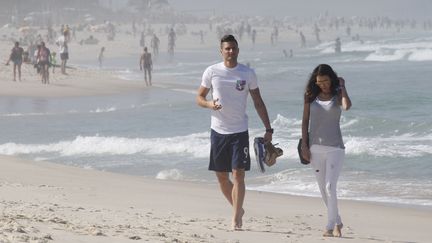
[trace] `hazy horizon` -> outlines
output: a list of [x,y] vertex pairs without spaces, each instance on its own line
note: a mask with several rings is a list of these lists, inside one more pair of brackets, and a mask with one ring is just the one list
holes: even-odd
[[334,16],[385,16],[397,18],[430,18],[430,12],[432,12],[432,1],[428,0],[413,0],[409,1],[403,0],[365,0],[361,1],[353,0],[271,0],[264,1],[250,0],[239,0],[235,1],[221,0],[217,1],[203,0],[199,1],[193,0],[170,0],[169,2],[176,10],[199,14],[210,13],[214,11],[217,15],[224,14],[255,15],[282,17],[286,16],[309,17],[326,12]]

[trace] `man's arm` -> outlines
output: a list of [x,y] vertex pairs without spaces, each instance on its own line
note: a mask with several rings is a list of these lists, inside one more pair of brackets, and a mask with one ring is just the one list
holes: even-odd
[[264,139],[264,140],[270,142],[272,139],[272,133],[274,132],[267,132],[267,130],[271,130],[271,126],[267,110],[263,100],[260,94],[259,88],[255,88],[257,89],[250,90],[250,93],[256,110],[264,125],[266,129],[266,134],[265,132]]
[[143,62],[143,55],[141,55],[140,60],[140,65],[139,63],[140,69],[141,70],[143,70],[143,64],[142,66]]
[[218,101],[218,99],[214,100],[207,100],[206,97],[210,89],[202,86],[200,86],[198,90],[198,93],[196,97],[196,101],[198,105],[204,108],[207,108],[215,110],[219,110],[223,107],[221,105],[217,103]]

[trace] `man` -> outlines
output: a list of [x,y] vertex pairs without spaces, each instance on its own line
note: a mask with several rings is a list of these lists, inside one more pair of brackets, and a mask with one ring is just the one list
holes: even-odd
[[[146,84],[146,86],[152,85],[151,81],[152,61],[151,55],[148,51],[147,47],[144,47],[144,52],[141,56],[140,61],[140,70],[144,70],[144,77]],[[150,82],[147,82],[147,75],[148,73],[149,81]]]
[[104,59],[104,55],[105,47],[101,47],[100,51],[98,55],[98,58],[99,68],[102,68],[103,61]]
[[66,74],[66,65],[68,58],[69,60],[68,49],[68,32],[64,30],[63,35],[64,36],[60,36],[56,43],[59,47],[59,51],[61,60],[61,72],[62,74]]
[[160,41],[156,34],[154,34],[151,40],[151,45],[150,43],[154,57],[157,58],[159,51],[159,45]]
[[16,69],[18,69],[18,77],[20,82],[21,80],[21,67],[23,60],[23,52],[24,52],[23,48],[19,46],[19,42],[15,42],[14,47],[12,48],[10,56],[6,64],[7,65],[9,65],[9,62],[12,61],[14,65],[13,66],[13,77],[14,75],[13,81],[16,81]]
[[168,53],[170,57],[170,59],[171,61],[174,55],[174,51],[176,39],[176,34],[173,28],[171,28],[169,33],[168,36]]
[[[196,100],[198,105],[202,107],[211,109],[211,145],[209,170],[215,171],[222,192],[233,208],[234,213],[232,221],[232,226],[234,230],[241,230],[242,226],[242,218],[244,214],[243,205],[245,194],[245,171],[250,170],[249,142],[248,127],[248,118],[246,114],[246,106],[248,93],[250,93],[256,110],[266,129],[264,140],[270,142],[272,138],[273,129],[271,127],[266,107],[261,97],[257,83],[257,79],[254,71],[248,67],[237,62],[239,51],[238,44],[234,36],[230,35],[226,35],[221,38],[220,49],[223,58],[223,62],[210,66],[205,70]],[[206,97],[210,90],[212,90],[212,99],[208,101]],[[232,172],[233,181],[230,180],[229,172]]]

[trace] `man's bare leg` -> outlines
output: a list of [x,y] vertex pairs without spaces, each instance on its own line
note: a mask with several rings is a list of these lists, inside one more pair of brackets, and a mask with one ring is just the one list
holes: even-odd
[[148,86],[149,86],[147,79],[147,73],[145,68],[144,70],[144,79],[147,87]]
[[21,65],[18,65],[18,73],[19,81],[21,81]]
[[151,70],[150,69],[148,70],[149,82],[150,86],[152,86],[152,81],[151,83],[152,79],[151,74]]
[[229,173],[227,172],[216,172],[216,175],[218,179],[220,188],[223,194],[230,204],[233,205],[232,194],[233,189],[233,185],[229,178]]
[[244,170],[233,170],[233,174],[234,184],[230,181],[228,172],[216,172],[217,177],[219,182],[220,188],[225,197],[232,206],[233,206],[234,214],[232,225],[234,230],[240,230],[242,226],[242,218],[244,214],[244,209],[242,208],[245,195],[245,191],[244,176],[245,175]]
[[13,77],[14,75],[13,81],[16,81],[16,70],[17,66],[18,65],[14,64],[13,71]]
[[245,195],[245,180],[244,182],[245,175],[245,171],[242,169],[237,169],[233,170],[233,186],[232,195],[234,214],[234,229],[239,231],[242,227],[242,218],[244,214],[243,206]]

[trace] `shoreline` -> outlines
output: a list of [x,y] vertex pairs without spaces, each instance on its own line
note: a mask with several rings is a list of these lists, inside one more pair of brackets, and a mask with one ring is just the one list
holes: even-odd
[[[0,193],[1,201],[0,237],[13,241],[26,236],[41,239],[52,238],[48,242],[129,242],[133,239],[156,242],[195,242],[199,241],[212,242],[261,242],[265,241],[278,242],[311,242],[334,241],[336,238],[323,238],[322,234],[326,219],[325,208],[320,198],[296,196],[266,192],[247,191],[245,203],[244,231],[230,231],[231,210],[217,186],[190,182],[160,180],[122,174],[77,168],[50,162],[33,161],[6,156],[0,156],[2,167],[0,174]],[[428,230],[428,223],[432,215],[432,210],[397,207],[374,203],[340,200],[340,209],[344,224],[343,236],[352,242],[400,241],[407,242],[427,242],[431,236]]]
[[22,81],[12,81],[12,67],[8,66],[0,67],[0,81],[2,88],[0,91],[1,96],[13,97],[38,98],[44,97],[48,98],[61,97],[81,97],[90,96],[111,95],[127,93],[146,89],[145,83],[139,81],[119,79],[112,70],[101,70],[82,68],[74,70],[72,69],[68,70],[68,75],[59,74],[59,68],[55,74],[50,73],[50,84],[46,85],[42,84],[39,79],[34,70],[28,70],[34,68],[28,64],[23,64],[22,69]]
[[[361,203],[369,204],[378,206],[387,207],[418,210],[431,211],[432,213],[432,206],[413,204],[404,203],[390,202],[376,201],[368,200],[345,198],[338,197],[338,201],[343,201]],[[263,191],[247,189],[247,191],[253,191],[261,193],[268,193],[284,195],[291,197],[297,197],[312,198],[321,200],[321,196],[313,196],[294,194],[284,193],[265,191]]]

